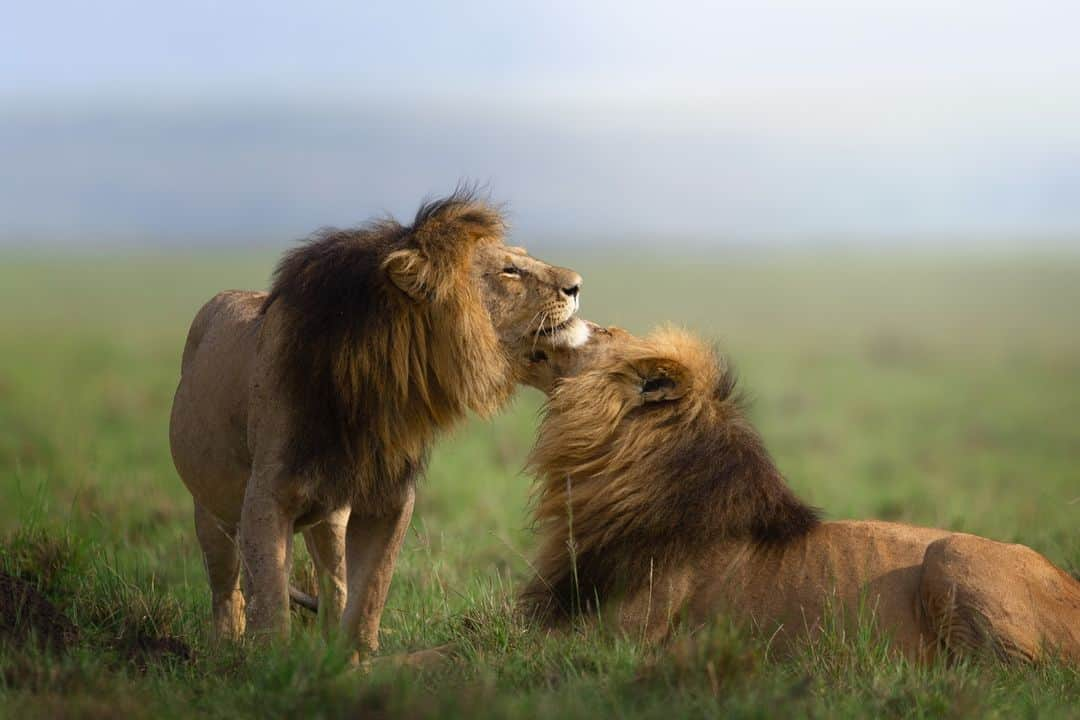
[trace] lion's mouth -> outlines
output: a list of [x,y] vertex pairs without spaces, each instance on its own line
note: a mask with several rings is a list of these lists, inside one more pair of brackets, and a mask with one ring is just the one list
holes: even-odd
[[588,341],[590,334],[589,324],[574,315],[561,323],[548,327],[543,327],[537,331],[536,336],[544,338],[554,347],[576,348],[582,346]]
[[536,334],[543,336],[552,336],[567,328],[573,324],[575,319],[572,315],[570,318],[556,325],[545,327],[541,327]]

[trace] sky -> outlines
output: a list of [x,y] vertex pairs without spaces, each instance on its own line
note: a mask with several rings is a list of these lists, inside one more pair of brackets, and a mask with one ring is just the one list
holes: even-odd
[[750,238],[823,239],[936,237],[964,243],[993,238],[1048,238],[1069,243],[1080,234],[1080,8],[1076,2],[562,2],[190,2],[173,4],[105,1],[9,3],[0,26],[0,242],[140,242],[281,241],[326,224],[351,224],[381,210],[406,216],[423,196],[446,191],[462,178],[479,181],[508,206],[519,232],[605,240],[659,234],[707,243]]

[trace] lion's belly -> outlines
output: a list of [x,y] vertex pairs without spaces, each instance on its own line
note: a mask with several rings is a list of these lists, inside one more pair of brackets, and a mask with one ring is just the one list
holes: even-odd
[[930,543],[949,534],[945,531],[870,521],[824,523],[806,538],[781,549],[747,551],[730,555],[731,561],[718,563],[729,570],[714,569],[714,579],[706,584],[698,595],[694,614],[725,607],[774,639],[774,646],[782,648],[807,638],[843,629],[850,639],[860,623],[873,623],[890,638],[893,647],[911,658],[926,657],[931,647],[927,630],[920,616],[917,601],[925,550]]
[[257,341],[259,319],[258,308],[264,293],[232,291],[220,294],[206,304],[194,320],[185,350],[180,382],[174,399],[170,427],[170,440],[174,462],[179,474],[197,503],[229,527],[238,524],[245,488],[251,471],[251,457],[247,441],[248,387]]

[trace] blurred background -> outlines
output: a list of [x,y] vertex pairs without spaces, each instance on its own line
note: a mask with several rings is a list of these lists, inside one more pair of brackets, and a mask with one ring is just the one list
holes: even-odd
[[373,0],[365,3],[197,2],[167,4],[108,1],[20,3],[8,7],[0,34],[0,243],[25,247],[281,245],[322,225],[347,225],[384,211],[408,217],[422,196],[447,192],[461,177],[487,184],[495,198],[508,203],[518,238],[584,246],[601,244],[698,248],[737,245],[862,246],[928,244],[953,248],[1076,246],[1080,224],[1080,59],[1075,40],[1080,11],[1074,3],[973,1],[763,2],[426,2]]

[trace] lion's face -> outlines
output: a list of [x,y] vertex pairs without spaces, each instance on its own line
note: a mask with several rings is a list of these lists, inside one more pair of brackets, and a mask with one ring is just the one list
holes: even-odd
[[588,321],[583,321],[588,331],[585,341],[578,344],[547,347],[537,347],[527,343],[520,353],[523,361],[520,382],[550,395],[558,382],[576,376],[587,368],[594,366],[619,347],[634,338],[631,334],[618,327],[604,327]]
[[517,355],[527,350],[543,351],[581,346],[589,337],[588,324],[575,316],[580,304],[581,276],[572,270],[550,265],[532,257],[524,249],[496,243],[485,243],[476,248],[473,259],[474,277],[478,278],[484,302],[501,341]]

